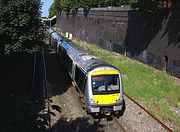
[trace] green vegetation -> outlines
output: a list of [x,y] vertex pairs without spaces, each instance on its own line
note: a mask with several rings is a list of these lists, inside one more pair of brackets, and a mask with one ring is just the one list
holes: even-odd
[[91,44],[84,44],[86,43],[77,39],[72,40],[74,41],[78,44],[92,54],[101,58],[105,60],[109,63],[119,68],[124,76],[123,79],[124,90],[128,95],[132,97],[137,101],[144,106],[152,113],[157,117],[166,122],[171,122],[176,131],[180,130],[179,123],[180,125],[180,119],[178,114],[173,111],[176,108],[180,108],[180,95],[179,97],[180,89],[180,84],[179,80],[175,80],[169,75],[162,71],[159,71],[151,67],[141,63],[135,60],[130,59],[126,57],[100,48],[95,45]]
[[89,0],[91,1],[87,0],[54,0],[54,1],[49,10],[49,17],[51,17],[58,14],[58,13],[62,11],[69,12],[71,10],[77,10],[79,8],[85,8],[83,9],[88,10],[92,7],[102,7],[113,6],[130,5],[136,2],[134,1],[136,0]]
[[26,53],[30,53],[34,51],[35,49],[34,47],[38,40],[39,40],[38,31],[38,30],[40,26],[40,21],[39,19],[40,15],[41,1],[39,0],[15,0],[17,1],[11,0],[0,0],[0,41],[0,57],[7,55],[12,55],[17,54],[20,52]]
[[[164,3],[160,0],[54,0],[54,2],[51,6],[49,10],[49,17],[52,17],[53,15],[57,15],[59,12],[64,11],[68,13],[69,13],[70,10],[75,10],[75,11],[79,8],[85,8],[83,9],[88,10],[92,7],[102,7],[115,6],[113,7],[124,5],[131,5],[135,10],[135,8],[140,10],[140,11],[152,14],[159,14],[160,9],[161,10],[164,12],[168,5],[167,2],[164,6]],[[174,3],[178,0],[168,0],[168,2],[174,2]],[[171,7],[167,7],[169,8],[171,8]]]

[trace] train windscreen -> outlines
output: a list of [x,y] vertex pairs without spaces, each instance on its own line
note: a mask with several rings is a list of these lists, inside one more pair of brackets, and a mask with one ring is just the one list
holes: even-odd
[[97,76],[92,76],[92,88],[93,94],[108,94],[119,93],[120,91],[119,80],[119,76],[117,75],[95,75]]

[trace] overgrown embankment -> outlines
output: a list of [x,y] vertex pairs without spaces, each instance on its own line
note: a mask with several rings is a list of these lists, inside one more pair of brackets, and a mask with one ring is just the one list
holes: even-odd
[[180,95],[179,97],[180,89],[180,80],[173,77],[169,75],[162,71],[159,71],[151,67],[134,60],[128,58],[124,56],[122,56],[113,52],[108,51],[98,47],[95,45],[91,44],[87,44],[86,42],[76,39],[72,40],[78,44],[85,49],[90,53],[105,60],[109,63],[117,67],[121,70],[121,72],[123,75],[123,80],[124,90],[125,92],[136,100],[157,117],[164,121],[168,123],[172,123],[174,130],[179,132],[180,128],[178,124],[180,124],[179,111],[180,113]]

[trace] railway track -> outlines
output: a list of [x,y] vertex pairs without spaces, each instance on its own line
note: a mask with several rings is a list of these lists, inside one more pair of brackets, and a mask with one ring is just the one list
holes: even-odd
[[108,116],[97,118],[95,118],[91,115],[89,115],[90,119],[92,124],[96,125],[97,124],[101,124],[99,125],[103,127],[98,128],[101,129],[97,131],[112,132],[126,132],[126,130],[123,126],[117,119],[116,117],[112,116]]
[[116,117],[113,117],[113,119],[114,121],[123,132],[127,132],[126,131],[122,124],[120,124]]
[[119,132],[117,131],[122,132],[126,132],[126,130],[125,129],[117,119],[117,118],[113,116],[114,117],[109,118],[111,119],[107,118],[105,119],[106,121],[106,130],[109,132],[114,131],[115,132]]
[[[48,91],[47,78],[46,59],[45,61],[45,58],[44,47],[42,46],[40,46],[41,53],[39,55],[35,54],[34,57],[32,79],[32,86],[30,96],[31,100],[33,100],[35,95],[36,90],[35,89],[35,81],[38,81],[34,78],[36,78],[36,76],[40,76],[41,85],[40,85],[42,88],[42,93],[45,106],[45,108],[44,112],[46,116],[46,122],[47,120],[46,128],[48,132],[52,131],[51,130],[51,123],[50,106],[50,100]],[[42,73],[36,73],[38,68],[39,68],[40,68],[40,72]],[[39,67],[38,66],[37,61],[38,63],[38,61],[42,63],[38,64],[41,66]]]
[[137,105],[144,111],[149,115],[160,125],[167,131],[169,132],[173,132],[173,130],[172,130],[166,125],[157,118],[152,114],[148,111],[136,101],[128,95],[125,93],[124,94],[125,96]]
[[51,132],[51,121],[50,106],[50,100],[48,90],[48,88],[47,81],[48,83],[47,78],[47,73],[46,64],[44,50],[43,46],[41,46],[42,57],[43,63],[43,74],[44,72],[43,77],[43,92],[46,106],[47,112],[48,126],[48,132]]
[[[105,121],[101,124],[105,126],[104,127],[103,131],[111,132],[111,131],[115,132],[117,131],[122,132],[126,132],[125,126],[123,126],[117,118],[113,116],[114,117],[109,117],[107,118],[105,117],[99,120],[103,120]],[[136,104],[138,106],[149,115],[161,126],[168,132],[173,132],[173,130],[172,130],[166,125],[158,119],[152,114],[148,111],[142,106],[128,95],[124,93],[126,97]],[[94,122],[98,122],[98,120],[91,116],[91,117]]]

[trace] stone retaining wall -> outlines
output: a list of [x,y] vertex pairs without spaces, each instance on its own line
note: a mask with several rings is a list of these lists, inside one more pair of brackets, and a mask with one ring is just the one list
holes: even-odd
[[165,70],[169,73],[178,77],[180,77],[180,12],[174,10],[172,15],[166,15],[165,13],[161,13],[156,17],[138,12],[128,8],[94,8],[89,11],[87,15],[85,15],[83,10],[79,9],[77,13],[70,13],[68,16],[65,12],[58,15],[57,22],[57,27],[64,33],[72,33],[74,37],[84,40],[91,43],[94,43],[103,48],[112,51],[122,54],[126,55],[131,58],[136,59],[153,66],[159,69]]

